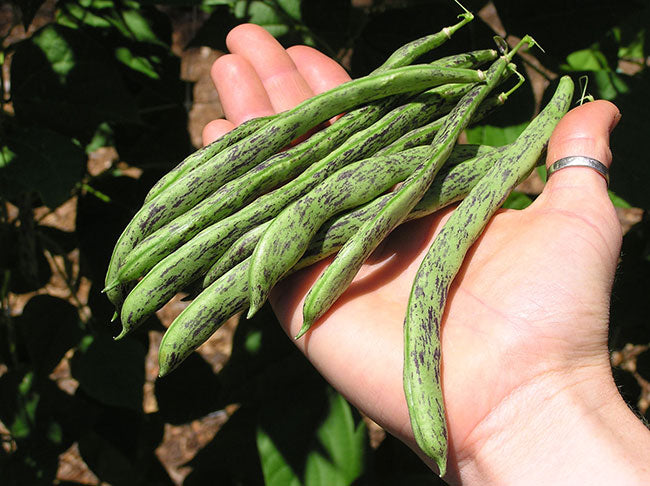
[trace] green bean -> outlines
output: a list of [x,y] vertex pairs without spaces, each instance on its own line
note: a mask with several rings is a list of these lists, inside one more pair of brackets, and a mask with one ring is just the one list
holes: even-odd
[[270,220],[253,228],[239,238],[224,252],[210,268],[203,279],[203,288],[207,287],[233,267],[252,255],[254,249],[263,233],[273,220]]
[[240,236],[254,227],[274,217],[288,204],[312,188],[342,166],[369,155],[398,137],[417,118],[434,116],[436,109],[434,99],[440,106],[447,107],[450,93],[456,98],[459,93],[472,88],[464,85],[457,85],[452,87],[447,86],[429,90],[418,103],[409,103],[406,110],[394,110],[368,129],[356,133],[334,151],[287,184],[258,198],[243,209],[203,230],[175,251],[164,258],[147,273],[126,298],[121,313],[123,329],[120,337],[139,325],[144,318],[159,308],[178,291],[191,282],[201,277],[228,247]]
[[214,158],[181,177],[170,189],[161,193],[142,207],[131,221],[118,240],[113,252],[106,277],[107,295],[112,299],[114,289],[119,287],[117,276],[119,269],[125,258],[141,239],[196,204],[227,181],[237,177],[274,153],[307,130],[359,104],[401,93],[418,91],[451,82],[480,82],[486,75],[477,70],[423,66],[406,66],[345,83],[307,100],[278,116],[252,135],[238,142],[220,153]]
[[332,216],[353,207],[366,203],[405,179],[421,162],[427,148],[416,147],[406,151],[380,157],[370,157],[345,166],[337,171],[300,198],[289,205],[275,217],[255,247],[249,269],[249,319],[264,304],[273,285],[298,262],[313,236],[323,223]]
[[246,275],[250,259],[246,259],[231,269],[198,295],[177,317],[167,329],[162,339],[159,350],[159,375],[164,376],[176,367],[199,346],[207,340],[226,320],[245,309],[248,304],[247,280]]
[[465,12],[458,16],[463,20],[452,26],[443,28],[440,32],[417,39],[396,50],[383,64],[382,68],[387,65],[394,67],[407,65],[412,63],[424,54],[437,47],[443,43],[453,35],[453,34],[463,26],[472,21],[474,17],[473,14],[461,6]]
[[300,332],[299,337],[308,330],[315,320],[324,314],[349,285],[365,260],[384,237],[404,219],[426,191],[433,179],[453,148],[459,135],[469,123],[477,108],[499,81],[508,67],[512,56],[524,42],[531,42],[527,36],[509,55],[504,55],[493,63],[486,73],[486,83],[475,87],[462,99],[450,114],[444,125],[436,135],[431,145],[432,154],[428,162],[420,167],[408,178],[386,206],[372,221],[365,224],[357,234],[346,243],[332,263],[319,278],[307,295],[303,308],[303,327]]
[[[377,152],[376,155],[384,155],[402,151],[414,147],[427,144],[431,144],[435,135],[440,129],[447,119],[449,114],[425,125],[414,129],[405,134],[401,137]],[[470,126],[479,121],[489,114],[498,106],[502,105],[505,101],[503,96],[497,96],[486,99],[478,108],[471,121]]]
[[[456,100],[470,89],[472,85],[466,84],[452,84],[429,89],[405,105],[394,109],[372,125],[355,133],[316,164],[312,165],[297,178],[292,180],[278,191],[274,191],[281,201],[288,203],[309,189],[305,184],[314,184],[345,164],[371,154],[396,138],[404,131],[419,125],[451,109]],[[223,186],[214,197],[208,198],[205,206],[201,205],[187,216],[179,219],[180,223],[173,222],[142,242],[125,258],[117,276],[118,282],[125,282],[139,278],[160,261],[178,248],[180,243],[184,243],[216,219],[225,214],[210,206],[232,211],[238,208],[245,199],[250,200],[251,192],[257,193],[260,186],[267,188],[281,175],[291,173],[296,169],[290,158],[288,163],[263,164],[263,170],[250,177],[244,176]],[[338,132],[334,131],[332,137],[336,137]],[[277,213],[277,208],[273,214],[269,213],[270,217]]]
[[[505,147],[494,148],[489,146],[457,145],[445,164],[422,199],[408,215],[403,222],[421,218],[464,198],[470,190],[496,161]],[[308,248],[291,271],[295,271],[310,265],[336,252],[346,243],[348,239],[358,232],[362,225],[373,218],[390,201],[392,194],[388,193],[363,206],[324,223],[309,243]]]
[[[159,359],[161,376],[166,375],[195,349],[202,344],[229,318],[247,308],[248,302],[247,274],[250,261],[250,252],[238,253],[239,261],[231,261],[231,266],[215,278],[171,324],[164,336],[160,348]],[[449,164],[430,188],[431,195],[424,199],[408,217],[421,217],[460,199],[494,162],[502,150],[484,146],[457,146],[448,160]],[[292,271],[302,268],[324,258],[338,249],[341,245],[363,222],[371,217],[390,199],[388,194],[362,207],[334,219],[323,226],[311,242],[308,249]],[[244,236],[256,240],[254,234],[266,225],[261,225]],[[427,153],[423,146],[423,156]],[[426,199],[427,205],[422,204]]]
[[371,125],[389,110],[394,100],[381,100],[355,110],[345,115],[336,122],[303,142],[285,151],[275,154],[244,174],[226,183],[191,209],[158,229],[140,241],[126,257],[119,270],[119,278],[124,281],[134,280],[143,275],[162,259],[205,228],[238,211],[256,197],[297,176],[316,160],[320,159],[338,147],[352,134]]
[[[441,171],[440,178],[436,179],[427,193],[406,220],[413,219],[412,215],[423,216],[461,198],[468,190],[471,185],[492,161],[482,155],[495,152],[494,147],[470,145],[457,145]],[[305,254],[300,260],[299,269],[337,251],[347,239],[359,229],[360,224],[376,213],[375,208],[381,208],[390,198],[390,194],[386,194],[359,209],[334,218],[322,226],[310,242]],[[250,256],[261,236],[272,221],[268,221],[250,230],[233,243],[213,265],[206,274],[203,281],[203,288],[208,286],[234,266]],[[306,255],[313,259],[307,263]],[[421,146],[423,152],[427,149]]]
[[409,301],[405,323],[405,351],[404,386],[414,434],[419,447],[436,461],[443,475],[446,466],[447,436],[440,380],[440,327],[449,287],[461,266],[467,251],[514,187],[530,173],[557,123],[569,108],[573,90],[573,84],[569,77],[563,77],[553,98],[459,205],[436,237],[416,274]]
[[[121,280],[135,279],[141,276],[165,256],[169,254],[204,228],[233,213],[258,195],[293,178],[301,172],[311,163],[331,151],[350,135],[374,122],[389,109],[401,101],[403,97],[396,96],[359,108],[345,115],[336,123],[315,134],[305,141],[287,150],[271,157],[239,177],[225,184],[193,208],[147,236],[128,254],[119,271]],[[495,50],[482,50],[451,56],[435,61],[432,65],[444,67],[475,67],[495,57]],[[421,94],[418,98],[422,100],[427,94]]]

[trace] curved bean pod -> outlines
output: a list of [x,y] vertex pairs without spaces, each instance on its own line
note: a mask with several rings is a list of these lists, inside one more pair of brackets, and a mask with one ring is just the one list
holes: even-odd
[[230,246],[218,259],[210,268],[203,279],[203,288],[207,287],[236,265],[251,256],[259,240],[264,232],[273,220],[270,220],[252,229],[243,235]]
[[275,154],[242,175],[226,183],[191,209],[159,228],[139,242],[125,258],[119,270],[119,279],[123,281],[134,280],[143,275],[162,259],[205,228],[238,211],[256,197],[294,178],[313,162],[320,159],[335,149],[354,133],[366,128],[375,122],[390,109],[394,99],[372,103],[348,113],[331,125],[320,131],[301,143],[285,151]]
[[[160,372],[161,376],[168,373],[215,332],[225,321],[248,306],[247,274],[250,254],[238,252],[239,261],[231,261],[231,265],[213,280],[175,320],[164,335],[159,354]],[[427,194],[407,219],[421,217],[462,198],[493,164],[502,150],[486,146],[457,146],[448,160],[448,165],[440,174]],[[291,271],[297,270],[314,263],[335,252],[366,220],[370,219],[390,199],[390,195],[384,195],[361,207],[327,222],[316,234],[304,255]],[[239,240],[256,239],[254,235],[267,225],[263,224],[252,230]]]
[[112,288],[117,286],[119,268],[128,254],[142,238],[189,209],[226,182],[240,175],[279,150],[291,141],[311,128],[362,103],[371,101],[402,93],[418,91],[451,82],[480,82],[485,76],[483,72],[469,69],[449,68],[426,66],[407,66],[344,83],[324,93],[314,96],[276,117],[255,133],[231,146],[210,160],[178,179],[171,189],[163,192],[143,206],[134,217],[119,238],[110,261],[106,279],[108,297],[112,298]]
[[490,84],[476,87],[462,99],[446,119],[444,125],[436,135],[431,145],[432,154],[427,163],[422,165],[404,184],[392,199],[372,221],[365,224],[355,236],[348,241],[331,264],[317,280],[307,295],[303,308],[303,327],[298,336],[305,333],[318,318],[323,315],[347,288],[363,263],[385,236],[396,227],[421,198],[453,148],[458,136],[467,125],[473,112],[492,87],[507,65],[501,58],[495,62],[488,72]]
[[461,266],[467,251],[514,187],[532,171],[556,124],[569,108],[573,92],[573,83],[569,77],[563,77],[550,102],[503,154],[497,162],[471,191],[452,214],[432,244],[415,277],[408,305],[405,323],[405,348],[404,387],[413,430],[419,447],[435,459],[443,475],[446,466],[447,438],[443,399],[440,384],[440,327],[446,299],[450,285]]
[[[169,254],[204,228],[233,213],[255,197],[295,177],[314,161],[331,151],[350,135],[374,122],[388,110],[400,102],[402,97],[396,96],[356,109],[340,118],[336,124],[319,131],[308,139],[286,151],[274,155],[239,177],[225,184],[211,195],[188,211],[147,236],[128,254],[120,269],[120,280],[135,279],[141,276],[165,256]],[[447,67],[475,67],[495,57],[496,50],[480,50],[472,52],[451,56],[435,61],[432,65]],[[424,93],[413,101],[425,100],[428,95]],[[450,96],[456,96],[452,84]],[[434,87],[435,97],[441,91]]]
[[[463,199],[471,189],[497,160],[506,147],[493,148],[489,146],[457,145],[425,195],[404,220],[405,222],[424,217],[438,210]],[[290,271],[295,271],[317,262],[339,250],[353,235],[357,233],[364,223],[373,219],[392,197],[391,193],[380,196],[364,206],[332,219],[324,224],[313,237],[301,259]]]
[[289,205],[275,217],[260,239],[254,250],[249,268],[249,319],[261,307],[266,300],[271,289],[279,279],[295,265],[305,251],[310,240],[325,221],[334,215],[349,209],[366,203],[405,179],[420,165],[427,152],[427,147],[416,147],[394,154],[377,157],[372,157],[352,163],[337,171],[304,195]]
[[[489,146],[457,145],[430,188],[405,221],[425,216],[445,206],[461,199],[494,161],[497,153],[503,148],[496,149]],[[310,242],[304,254],[291,271],[310,265],[336,252],[361,226],[366,221],[374,217],[390,198],[392,194],[384,194],[364,206],[332,219],[321,226]],[[252,229],[237,240],[214,264],[205,275],[203,282],[204,289],[234,266],[250,256],[263,233],[271,222],[269,221]]]
[[[451,109],[454,103],[472,87],[468,84],[452,84],[433,88],[421,94],[407,104],[392,110],[371,126],[356,132],[325,157],[307,169],[298,177],[273,192],[282,204],[287,204],[307,191],[314,185],[344,165],[369,155],[391,142],[405,131],[422,124]],[[140,244],[126,256],[115,279],[120,282],[127,282],[138,278],[196,234],[216,220],[215,213],[219,216],[224,215],[210,206],[232,210],[241,207],[242,200],[250,199],[251,192],[259,193],[258,186],[266,187],[276,181],[274,176],[292,172],[295,168],[290,161],[286,163],[263,165],[263,170],[250,177],[243,176],[223,186],[214,198],[208,198],[205,208],[201,205],[187,217],[181,216],[179,225],[174,221],[160,232],[152,235]],[[259,203],[255,200],[251,203],[254,209],[257,204],[267,204],[268,197]],[[274,216],[280,208],[268,213],[269,218]],[[332,137],[337,137],[338,132],[334,131]]]
[[[422,145],[431,144],[436,134],[447,120],[448,114],[425,125],[412,130],[377,152],[376,155],[384,155],[402,151],[414,147]],[[504,98],[500,96],[496,96],[487,99],[481,104],[472,118],[470,126],[479,121],[492,112],[498,106],[503,104]]]
[[[288,204],[312,188],[342,166],[369,155],[397,138],[404,130],[412,127],[414,119],[424,122],[420,117],[437,115],[435,99],[439,106],[448,106],[450,88],[446,86],[428,91],[420,103],[409,103],[405,110],[395,110],[371,127],[356,133],[334,151],[287,184],[258,198],[240,211],[204,229],[189,241],[157,263],[142,279],[125,299],[121,312],[123,329],[118,338],[135,328],[149,315],[157,310],[176,293],[193,281],[201,277],[234,241],[252,228],[274,217]],[[458,85],[451,90],[467,91],[472,86]]]
[[486,74],[486,83],[477,86],[465,96],[452,111],[431,144],[431,158],[408,178],[386,206],[372,221],[365,224],[357,234],[346,243],[332,263],[317,280],[307,295],[303,308],[303,327],[298,335],[304,334],[317,318],[323,315],[347,288],[365,260],[387,234],[403,220],[424,194],[453,148],[460,133],[467,127],[479,105],[499,82],[510,62],[510,58],[521,44],[510,53],[501,57],[491,65]]
[[437,33],[420,38],[406,44],[395,51],[384,63],[380,69],[387,65],[395,67],[402,66],[410,64],[426,53],[442,44],[447,40],[458,30],[463,26],[472,21],[474,17],[472,13],[464,9],[466,11],[458,16],[463,20],[452,26],[446,27]]
[[246,275],[248,268],[249,258],[234,267],[195,297],[191,304],[181,312],[168,328],[163,336],[159,350],[159,375],[163,376],[167,374],[177,366],[199,346],[205,342],[217,329],[231,317],[247,308],[248,302],[247,280]]

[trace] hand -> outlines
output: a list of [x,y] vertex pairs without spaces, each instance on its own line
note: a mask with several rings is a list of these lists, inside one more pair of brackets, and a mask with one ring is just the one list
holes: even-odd
[[[559,476],[565,480],[590,477],[589,485],[612,479],[604,470],[621,458],[648,462],[637,447],[609,443],[608,433],[624,431],[647,445],[649,433],[625,406],[612,380],[607,345],[609,297],[621,243],[621,228],[606,190],[605,180],[591,169],[569,168],[555,173],[534,203],[524,211],[499,211],[470,253],[450,290],[442,333],[442,380],[449,428],[450,452],[447,481],[486,484],[550,482],[571,459],[573,476]],[[360,410],[418,451],[413,439],[402,384],[403,343],[402,326],[412,281],[420,261],[451,210],[447,210],[397,228],[365,265],[349,289],[307,335],[296,343],[323,375]],[[210,122],[203,131],[205,144],[247,119],[286,110],[304,99],[350,79],[340,66],[314,49],[299,45],[285,50],[264,30],[252,24],[232,29],[226,40],[231,53],[216,60],[212,74],[227,119]],[[600,100],[577,108],[565,116],[553,134],[548,151],[547,164],[567,155],[587,155],[610,165],[609,135],[620,115],[613,104]],[[274,288],[272,303],[279,320],[290,337],[301,327],[302,299],[329,260],[289,276]],[[613,475],[621,485],[621,472]],[[627,468],[634,475],[639,468]]]

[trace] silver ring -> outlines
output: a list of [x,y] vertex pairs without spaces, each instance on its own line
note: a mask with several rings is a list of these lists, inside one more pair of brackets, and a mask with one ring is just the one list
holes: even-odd
[[555,172],[568,167],[586,167],[594,170],[604,178],[609,187],[609,172],[607,167],[598,160],[584,156],[568,156],[560,159],[554,162],[547,170],[547,179]]

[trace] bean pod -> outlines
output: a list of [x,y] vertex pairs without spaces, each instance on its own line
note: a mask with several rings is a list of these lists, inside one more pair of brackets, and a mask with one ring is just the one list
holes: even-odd
[[443,475],[445,470],[447,453],[447,434],[440,378],[440,326],[449,288],[463,262],[466,253],[514,187],[532,171],[550,136],[557,123],[567,111],[573,94],[573,83],[569,77],[563,77],[550,102],[500,158],[455,210],[436,237],[416,274],[410,296],[405,322],[405,348],[404,387],[412,426],[418,446],[430,457],[434,458]]

